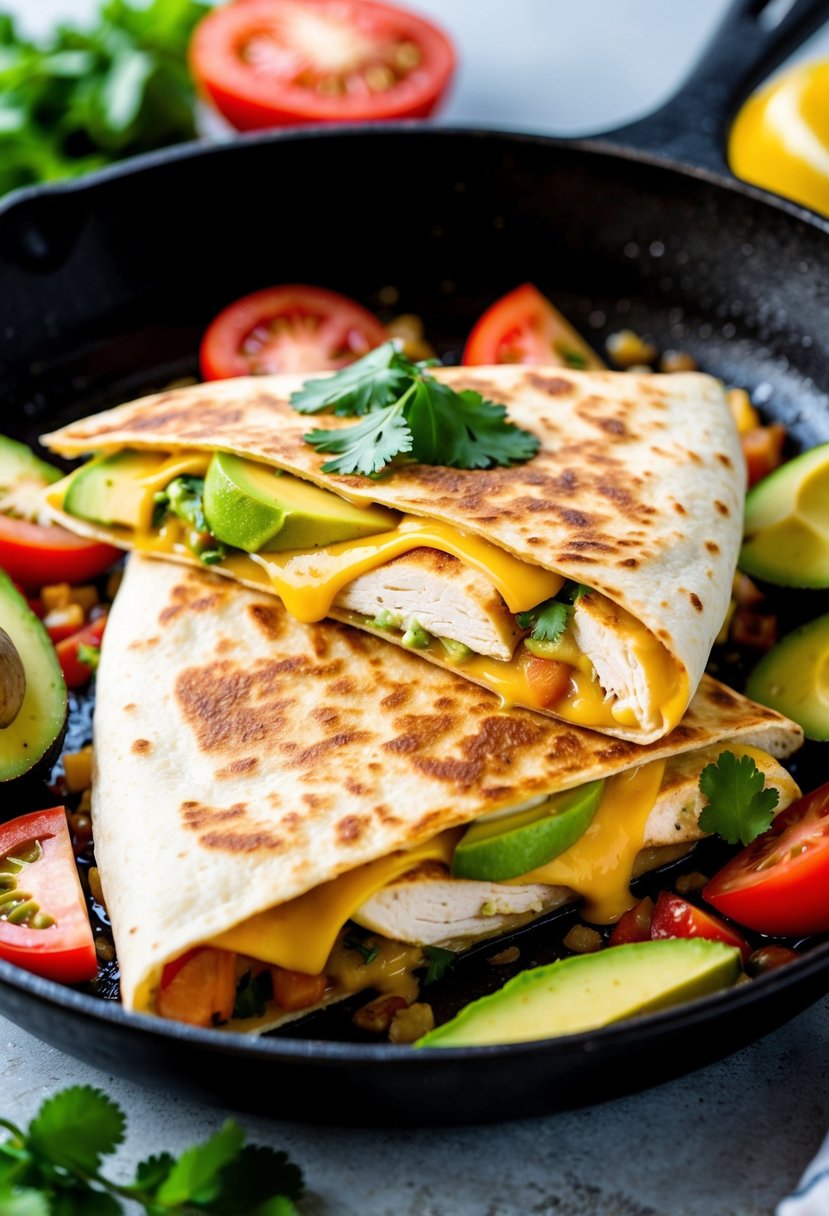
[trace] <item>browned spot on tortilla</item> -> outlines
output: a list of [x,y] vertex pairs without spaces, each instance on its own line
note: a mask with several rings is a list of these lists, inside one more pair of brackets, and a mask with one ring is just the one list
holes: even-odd
[[707,551],[713,554],[716,554],[720,552],[720,548],[717,543],[709,540],[705,542],[705,547]]
[[689,598],[692,605],[698,612],[703,612],[703,605],[699,596],[694,592],[689,592]]
[[262,829],[248,832],[209,832],[200,836],[199,841],[205,847],[232,853],[247,853],[263,851],[278,851],[284,846],[283,838]]
[[369,821],[367,816],[347,815],[336,826],[336,835],[340,842],[344,844],[351,844],[358,841]]
[[253,771],[257,766],[259,762],[258,757],[250,756],[233,760],[228,764],[215,772],[215,778],[220,779],[231,778],[235,776],[245,774]]
[[123,707],[125,712],[133,712],[137,707],[135,703],[131,702],[127,704]]
[[[572,383],[560,376],[533,371],[527,373],[525,377],[527,384],[551,396],[566,394],[572,392]],[[491,394],[491,385],[486,391]]]
[[307,661],[301,656],[281,660],[260,661],[245,672],[232,665],[229,660],[216,660],[204,666],[187,668],[180,673],[175,682],[175,696],[185,720],[194,732],[201,749],[208,752],[229,751],[234,759],[239,753],[253,749],[259,752],[280,738],[286,728],[293,725],[287,712],[293,703],[284,693],[292,684],[290,677],[299,671],[307,669]]
[[353,678],[345,676],[337,679],[331,682],[329,686],[329,691],[331,695],[338,696],[348,696],[352,694],[356,691],[356,684]]
[[727,454],[721,453],[716,453],[716,459],[726,467],[731,468],[733,467],[733,463]]
[[277,606],[273,606],[256,603],[248,606],[249,615],[264,636],[270,640],[275,640],[284,634],[284,611]]
[[687,514],[686,508],[679,502],[674,502],[674,511],[678,514],[683,515],[683,516]]
[[532,545],[537,545],[543,543],[542,538],[535,536],[532,536],[525,538],[525,543]]
[[407,687],[401,686],[385,696],[381,699],[380,704],[381,708],[390,709],[396,708],[404,704],[411,697],[411,690]]
[[191,601],[188,606],[191,611],[198,612],[208,611],[218,606],[223,596],[217,593],[207,595],[201,596]]
[[460,758],[452,757],[437,759],[430,757],[415,757],[413,761],[415,767],[435,778],[456,784],[465,789],[477,783],[489,774],[501,776],[510,771],[522,749],[532,745],[545,733],[546,728],[526,720],[508,716],[490,716],[481,721],[477,733],[461,740],[459,746]]
[[360,796],[366,793],[366,787],[360,782],[350,776],[346,776],[343,783],[346,790],[356,796]]
[[291,756],[290,762],[291,766],[305,768],[312,765],[332,751],[365,742],[371,737],[369,731],[354,730],[350,731],[342,731],[316,743]]
[[717,511],[722,515],[726,517],[730,515],[730,511],[727,505],[723,503],[719,500],[714,500],[714,505]]
[[635,558],[627,558],[621,560],[618,564],[623,567],[636,568],[641,563]]
[[455,727],[456,719],[452,714],[424,714],[420,715],[404,715],[394,720],[394,726],[401,734],[383,744],[385,750],[397,753],[409,753],[433,746],[450,731]]
[[326,726],[337,726],[339,719],[339,712],[334,708],[330,706],[323,706],[311,710],[309,716],[322,724]]
[[131,746],[131,752],[138,754],[148,754],[152,749],[152,745],[151,741],[145,738],[139,738],[134,741]]
[[235,649],[237,644],[229,638],[224,637],[219,639],[215,647],[215,653],[220,656],[230,653]]
[[184,612],[183,606],[179,604],[177,605],[169,605],[162,610],[159,615],[159,624],[167,624],[174,620]]
[[592,418],[588,420],[597,426],[606,433],[618,436],[623,436],[627,434],[627,428],[622,420],[614,417],[601,417],[599,418]]
[[[140,650],[158,645],[160,640],[158,636],[153,636],[145,639],[136,639],[128,644],[128,648],[131,650]],[[176,612],[181,611],[180,609],[176,609]]]
[[711,700],[723,708],[733,708],[738,704],[737,700],[725,687],[718,685],[710,693]]

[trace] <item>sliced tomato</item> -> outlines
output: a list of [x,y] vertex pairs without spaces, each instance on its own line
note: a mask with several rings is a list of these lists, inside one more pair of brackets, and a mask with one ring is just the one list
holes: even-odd
[[455,69],[455,54],[451,42],[435,25],[405,10],[374,0],[246,0],[216,9],[199,23],[191,44],[190,62],[196,81],[228,121],[238,129],[245,130],[311,123],[352,122],[429,116],[445,93]]
[[654,907],[653,901],[649,898],[644,898],[623,914],[614,927],[609,940],[609,945],[613,946],[650,940]]
[[157,1011],[160,1016],[193,1025],[207,1027],[228,1021],[232,1017],[236,995],[236,953],[212,947],[198,947],[189,951],[164,968],[157,1003]]
[[674,938],[701,938],[723,942],[740,950],[744,966],[752,951],[744,938],[734,929],[723,921],[673,894],[664,891],[659,894],[653,913],[651,925],[651,939]]
[[80,630],[56,645],[56,651],[68,689],[73,689],[81,686],[89,680],[93,673],[93,668],[81,660],[78,652],[82,646],[98,648],[101,644],[108,616],[104,613]]
[[65,983],[74,983],[95,978],[97,967],[95,945],[70,840],[65,810],[59,806],[46,810],[32,813],[0,825],[0,957],[30,972]]
[[45,584],[61,582],[82,583],[96,577],[115,563],[122,555],[121,551],[109,545],[79,537],[57,525],[46,526],[0,514],[0,566],[10,577],[28,590],[36,589]]
[[304,285],[285,285],[262,290],[237,300],[218,314],[205,332],[200,349],[200,365],[204,380],[281,372],[305,372],[337,369],[357,359],[386,340],[386,332],[379,320],[355,301],[326,289]]
[[749,927],[769,935],[798,936],[829,931],[829,786],[828,782],[816,791],[802,797],[776,817],[771,828],[726,864],[703,890],[703,897],[724,914]]
[[473,328],[463,353],[463,365],[534,364],[588,370],[601,370],[606,366],[566,319],[534,285],[527,283],[502,296],[482,315]]
[[572,669],[569,665],[555,660],[532,656],[525,664],[526,677],[532,693],[534,704],[540,708],[551,708],[562,698],[569,688]]

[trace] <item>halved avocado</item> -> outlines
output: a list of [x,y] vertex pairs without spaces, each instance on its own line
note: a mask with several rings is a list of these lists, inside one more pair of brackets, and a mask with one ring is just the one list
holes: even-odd
[[67,717],[67,690],[55,649],[45,628],[4,572],[0,571],[0,628],[8,637],[21,661],[25,679],[25,690],[19,707],[14,693],[17,682],[16,663],[0,660],[0,675],[12,696],[13,715],[7,725],[0,727],[0,783],[10,782],[48,767],[56,758],[65,732]]
[[778,585],[815,588],[829,587],[829,444],[823,444],[786,463],[757,484],[747,495],[744,528],[745,538],[738,563],[741,570],[753,577]]
[[526,874],[550,861],[571,847],[587,830],[600,804],[605,784],[604,780],[597,780],[568,791],[553,795],[540,804],[524,811],[476,822],[468,830],[455,849],[452,862],[452,873],[455,877],[496,882]]
[[808,738],[815,740],[829,740],[829,613],[797,629],[785,637],[760,660],[748,680],[745,692],[749,697],[784,714],[800,725]]
[[357,506],[329,491],[289,474],[284,474],[265,465],[224,452],[217,452],[212,459],[205,478],[204,497],[205,516],[211,533],[224,543],[248,552],[310,549],[380,533],[395,528],[399,518],[396,513],[374,506]]
[[594,954],[576,956],[519,973],[501,989],[464,1007],[456,1017],[417,1040],[416,1047],[459,1047],[534,1041],[596,1029],[631,1016],[661,1010],[731,986],[736,981],[740,967],[740,951],[721,942],[699,939],[668,939],[615,946]]
[[61,478],[61,471],[38,457],[27,445],[0,434],[0,513],[35,522],[41,522],[43,489]]
[[127,449],[99,458],[82,467],[71,479],[63,501],[63,508],[68,514],[109,526],[118,525],[135,528],[140,524],[147,491],[141,480],[157,471],[166,460],[163,454]]

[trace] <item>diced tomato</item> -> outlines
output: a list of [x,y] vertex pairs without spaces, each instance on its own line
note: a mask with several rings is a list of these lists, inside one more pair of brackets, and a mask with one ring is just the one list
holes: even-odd
[[[97,972],[97,961],[94,941],[70,840],[65,810],[58,806],[47,810],[32,813],[0,825],[0,867],[4,872],[3,901],[0,905],[0,957],[30,972],[65,983],[76,983],[94,978]],[[11,918],[21,918],[18,924]]]
[[14,580],[29,590],[35,590],[48,583],[62,582],[81,583],[96,577],[111,566],[122,556],[121,551],[112,546],[78,537],[57,525],[46,526],[0,514],[0,566]]
[[774,615],[755,612],[746,608],[738,608],[734,614],[730,627],[730,637],[737,645],[745,645],[763,651],[767,651],[773,648],[777,640],[777,619]]
[[197,81],[223,115],[239,130],[323,122],[357,122],[429,116],[450,84],[456,58],[450,41],[433,23],[394,5],[370,0],[247,0],[215,9],[198,25],[191,44],[191,68]]
[[103,614],[77,632],[57,644],[56,650],[68,689],[73,689],[82,686],[91,678],[94,669],[79,659],[79,647],[100,647],[108,616]]
[[722,913],[749,927],[765,934],[795,937],[829,931],[829,787],[829,783],[802,797],[776,817],[771,828],[726,864],[704,889],[702,896]]
[[623,914],[614,927],[609,940],[609,945],[613,946],[651,940],[651,929],[654,906],[653,901],[649,898],[644,898]]
[[703,938],[722,942],[740,949],[744,966],[752,951],[744,938],[733,928],[718,918],[677,896],[662,890],[659,895],[652,916],[651,939],[674,938]]
[[551,659],[531,656],[525,664],[525,673],[532,695],[534,704],[539,708],[551,708],[561,699],[568,690],[573,669],[567,664]]
[[53,643],[57,643],[71,636],[82,628],[85,622],[84,612],[79,604],[72,603],[63,608],[53,609],[48,612],[42,620]]
[[476,322],[465,347],[462,359],[463,365],[538,364],[568,368],[596,370],[604,368],[604,363],[549,300],[533,284],[527,283],[499,298]]
[[277,1005],[284,1011],[298,1011],[315,1005],[322,999],[327,985],[326,975],[311,975],[278,967],[271,967],[274,996]]
[[236,953],[211,947],[198,947],[189,951],[165,967],[157,1000],[157,1011],[160,1016],[198,1026],[207,1027],[228,1021],[232,1017],[236,996]]
[[748,485],[753,486],[782,463],[783,446],[786,436],[786,429],[784,425],[777,423],[766,426],[755,427],[741,434],[740,439],[748,470]]
[[219,313],[206,330],[200,349],[200,365],[204,380],[281,372],[308,372],[341,368],[384,342],[387,334],[379,320],[355,301],[331,291],[306,285],[285,285],[262,290],[237,300]]

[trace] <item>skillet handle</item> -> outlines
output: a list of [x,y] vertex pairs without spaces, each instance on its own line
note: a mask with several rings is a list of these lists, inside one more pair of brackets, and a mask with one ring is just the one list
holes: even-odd
[[682,88],[660,109],[645,118],[607,132],[598,138],[642,152],[649,152],[720,173],[729,172],[726,156],[727,134],[734,114],[741,101],[782,61],[829,18],[828,0],[793,0],[782,17],[774,19],[782,0],[732,0],[725,16]]

